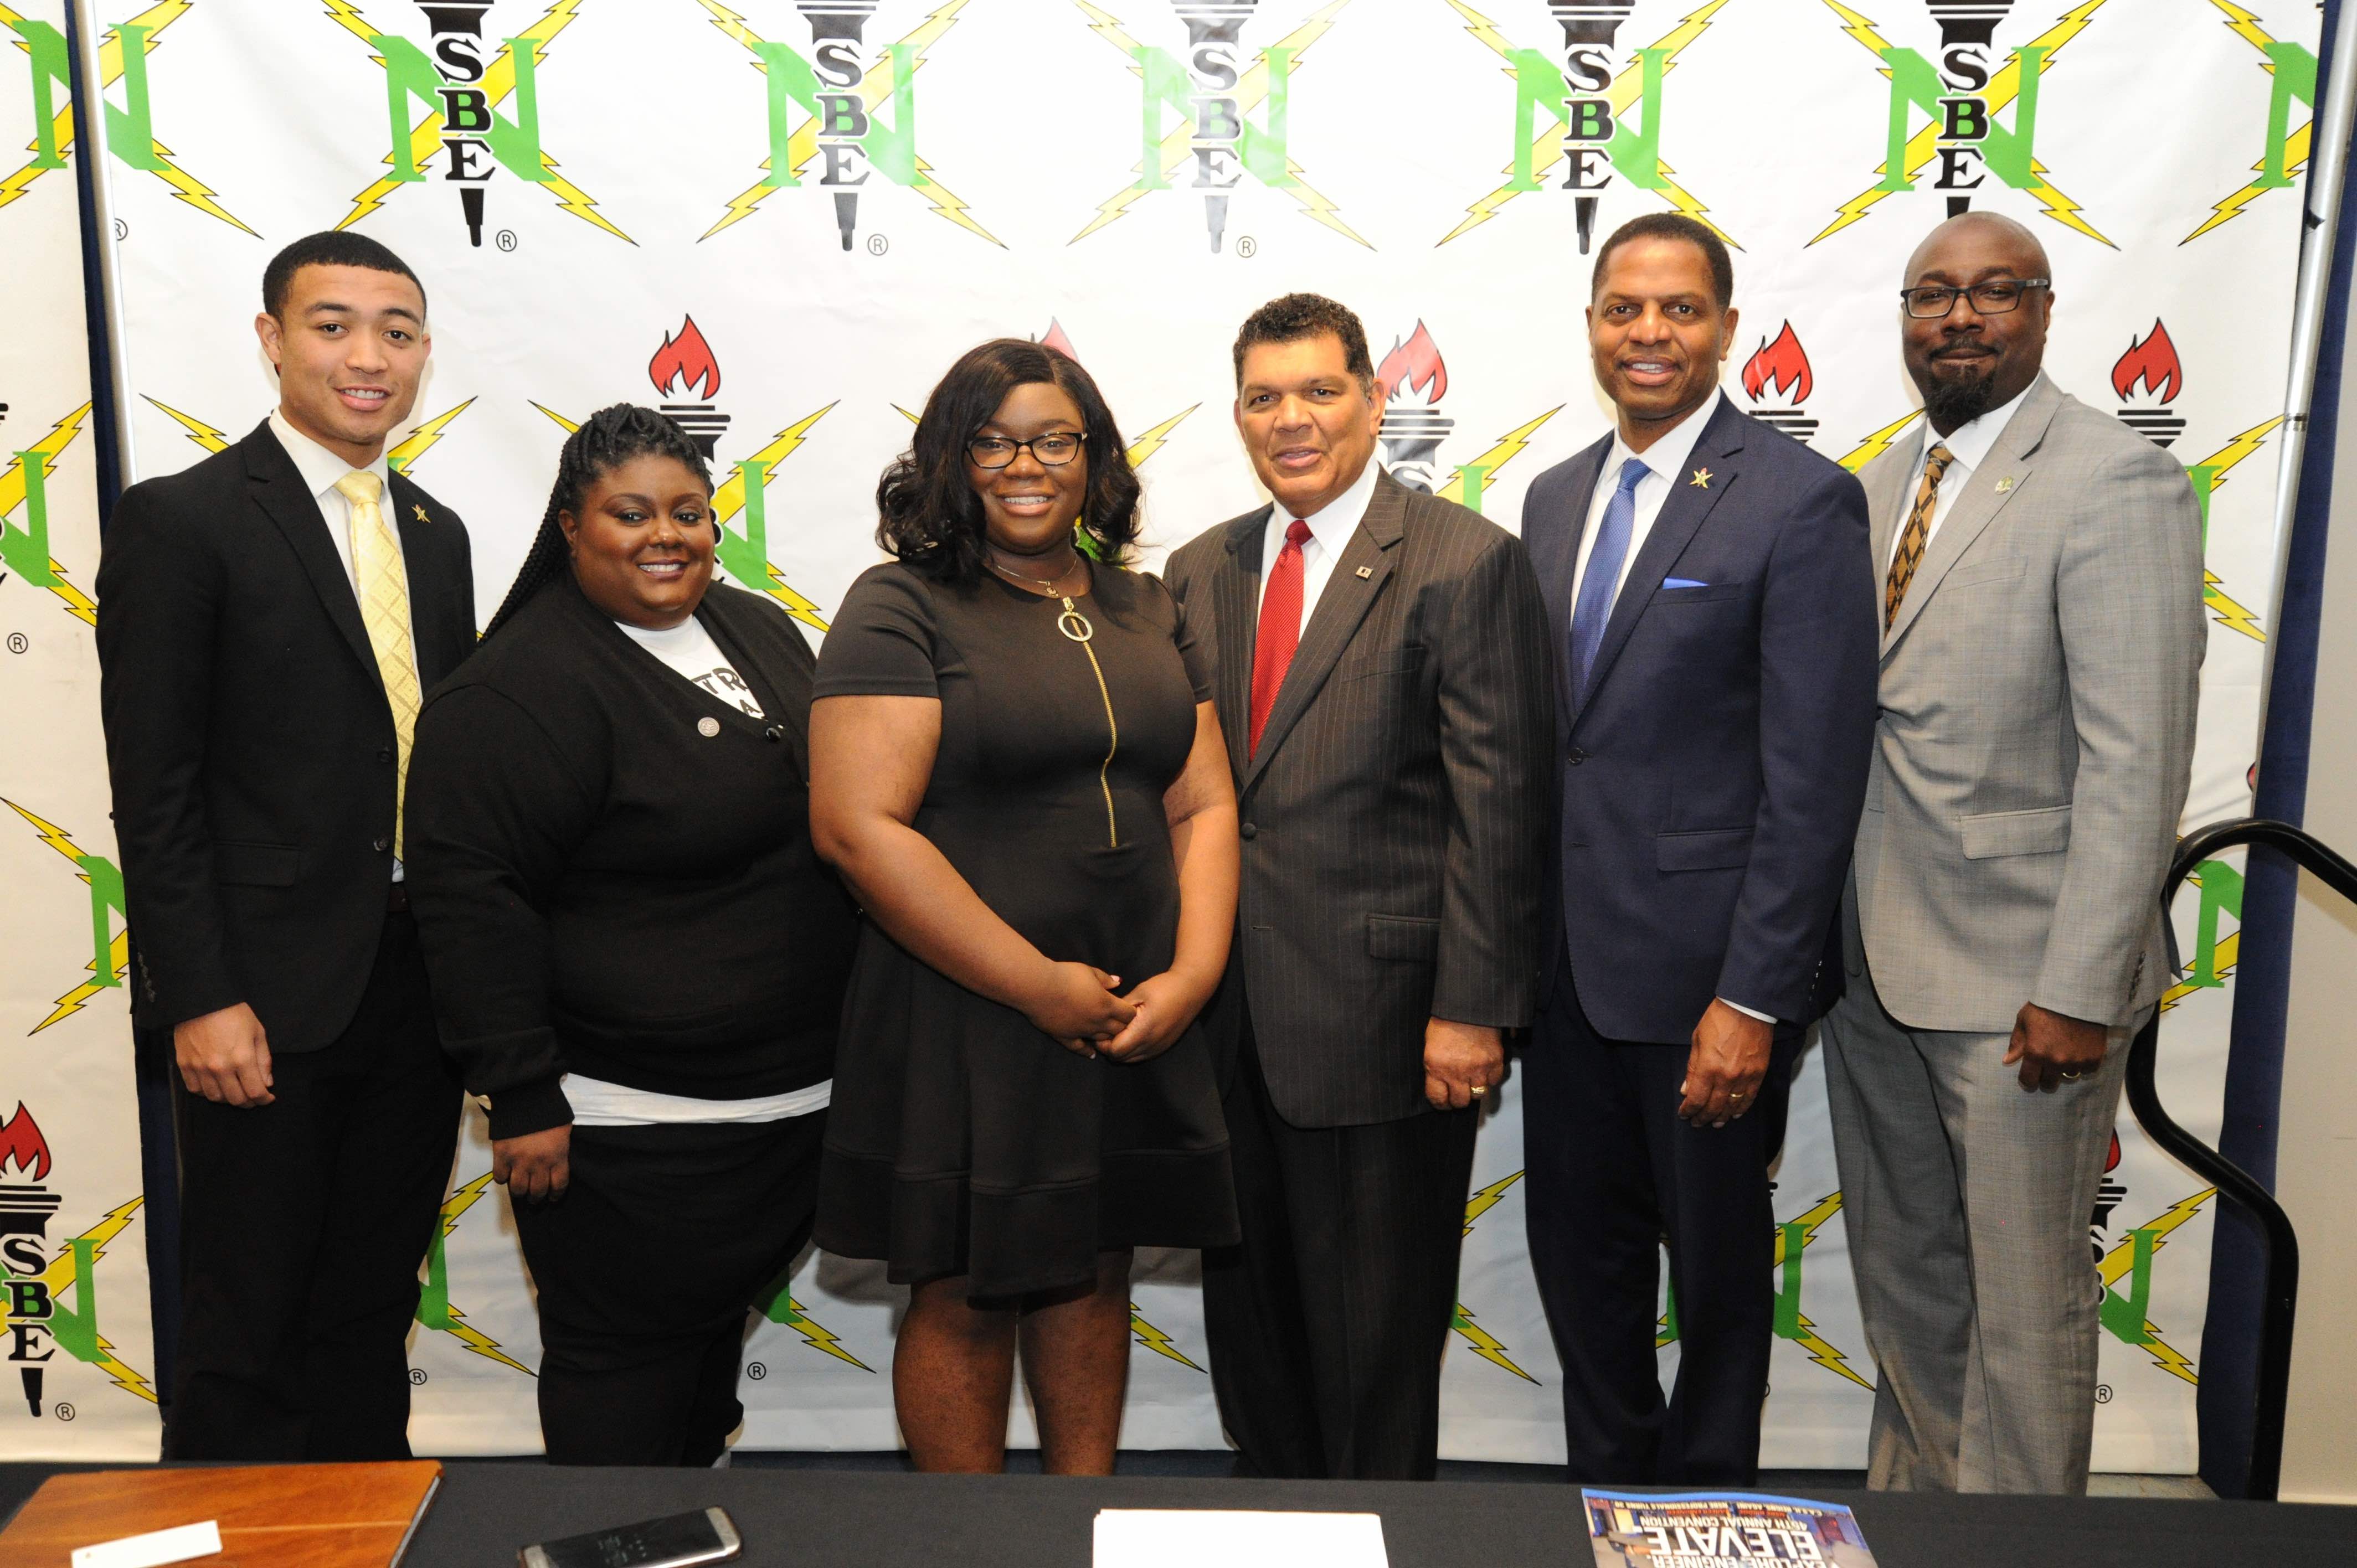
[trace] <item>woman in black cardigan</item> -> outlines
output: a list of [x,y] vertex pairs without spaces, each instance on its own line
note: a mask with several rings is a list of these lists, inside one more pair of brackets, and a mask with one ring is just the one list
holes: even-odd
[[[563,1463],[709,1465],[743,1415],[735,1393],[746,1310],[809,1238],[845,974],[856,938],[852,907],[808,836],[806,726],[815,659],[779,607],[711,579],[718,529],[705,461],[678,426],[653,412],[619,404],[598,413],[567,441],[542,532],[476,654],[434,693],[418,719],[406,800],[407,875],[444,1042],[473,1092],[489,1097],[495,1178],[506,1183],[539,1298],[544,1354],[537,1392],[549,1458]],[[633,1260],[663,1259],[663,1287],[651,1292]]]

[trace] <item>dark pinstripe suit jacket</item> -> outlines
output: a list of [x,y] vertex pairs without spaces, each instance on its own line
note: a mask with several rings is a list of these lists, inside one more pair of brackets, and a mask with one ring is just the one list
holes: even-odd
[[1510,1028],[1529,1023],[1534,1008],[1540,867],[1551,806],[1554,710],[1544,611],[1536,579],[1519,541],[1467,509],[1402,487],[1385,473],[1316,603],[1254,757],[1245,752],[1266,507],[1208,531],[1170,556],[1165,574],[1197,637],[1217,655],[1216,706],[1230,744],[1244,838],[1238,937],[1214,1025],[1232,1035],[1245,1004],[1275,1107],[1296,1126],[1340,1127],[1402,1119],[1424,1110],[1422,1042],[1428,1016]]

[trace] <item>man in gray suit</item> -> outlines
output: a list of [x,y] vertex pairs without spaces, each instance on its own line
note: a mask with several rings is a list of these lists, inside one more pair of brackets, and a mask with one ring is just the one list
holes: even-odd
[[1253,1470],[1273,1477],[1429,1478],[1436,1470],[1439,1365],[1452,1312],[1479,1101],[1503,1078],[1502,1031],[1529,1024],[1534,1005],[1539,871],[1553,746],[1549,654],[1539,588],[1520,542],[1466,509],[1402,487],[1372,462],[1383,399],[1358,317],[1330,299],[1293,294],[1255,311],[1236,339],[1237,429],[1273,503],[1210,530],[1170,557],[1166,575],[1194,634],[1216,652],[1216,707],[1231,747],[1243,837],[1237,938],[1212,1026],[1233,1051],[1224,1087],[1243,1242],[1204,1258],[1205,1316],[1215,1390],[1224,1423]]
[[2126,426],[2058,390],[2039,370],[2054,301],[2047,256],[2028,229],[1976,211],[1943,223],[1910,259],[1902,292],[1901,344],[1930,427],[1864,470],[1883,594],[1878,742],[1844,914],[1847,994],[1826,1020],[1827,1076],[1846,1226],[1868,1342],[1880,1373],[1870,1441],[1868,1484],[1878,1488],[2083,1493],[2089,1470],[2101,1296],[2086,1232],[2124,1081],[2127,1041],[2155,1007],[2172,968],[2158,898],[2188,788],[2205,629],[2198,506],[2182,467]]

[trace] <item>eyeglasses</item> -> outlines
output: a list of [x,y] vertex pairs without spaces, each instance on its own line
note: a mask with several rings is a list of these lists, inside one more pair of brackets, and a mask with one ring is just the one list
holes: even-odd
[[1975,312],[1986,316],[2009,313],[2018,309],[2027,291],[2051,286],[2050,278],[1995,279],[1961,288],[1940,285],[1923,285],[1901,290],[1900,295],[1907,315],[1917,319],[1938,319],[1949,316],[1958,296],[1969,295]]
[[966,454],[977,467],[995,470],[1010,467],[1020,450],[1028,449],[1039,463],[1049,467],[1065,466],[1080,455],[1085,439],[1085,433],[1054,432],[1026,441],[1015,441],[1001,437],[980,436],[966,443]]

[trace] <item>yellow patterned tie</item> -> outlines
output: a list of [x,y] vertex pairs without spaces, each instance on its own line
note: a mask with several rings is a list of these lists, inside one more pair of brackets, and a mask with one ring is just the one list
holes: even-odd
[[1886,630],[1893,623],[1924,552],[1936,503],[1937,489],[1946,467],[1953,462],[1953,456],[1943,445],[1936,445],[1931,449],[1912,509],[1889,566],[1886,587]]
[[415,722],[423,700],[412,642],[412,628],[404,565],[396,538],[379,505],[381,484],[374,474],[356,469],[337,481],[336,488],[350,502],[350,541],[361,614],[395,725],[397,750],[395,856],[402,854],[402,811]]

